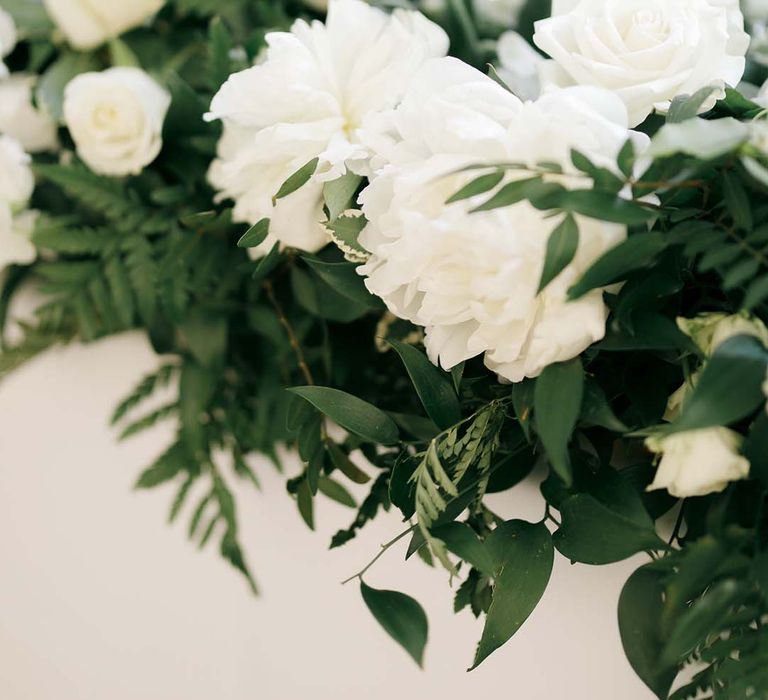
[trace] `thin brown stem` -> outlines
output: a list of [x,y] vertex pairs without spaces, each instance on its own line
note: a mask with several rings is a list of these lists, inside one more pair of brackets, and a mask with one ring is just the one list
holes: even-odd
[[356,579],[362,580],[362,578],[367,571],[374,566],[377,561],[393,546],[409,534],[414,531],[417,526],[413,525],[385,544],[381,545],[381,549],[377,555],[360,571],[342,582],[342,586]]
[[286,332],[290,344],[296,356],[298,365],[308,385],[315,385],[314,379],[307,363],[302,349],[295,332],[282,307],[275,293],[274,288],[270,280],[266,280],[261,284],[265,290],[267,297],[274,309],[280,323]]

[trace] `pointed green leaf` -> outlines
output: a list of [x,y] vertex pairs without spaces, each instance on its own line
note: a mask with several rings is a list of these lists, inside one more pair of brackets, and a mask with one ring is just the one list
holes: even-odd
[[504,644],[517,632],[536,607],[546,588],[551,574],[554,552],[550,533],[543,523],[533,524],[518,520],[504,522],[494,530],[486,541],[486,546],[494,560],[496,579],[492,602],[488,612],[483,632],[471,670],[480,665],[487,657]]
[[278,200],[286,197],[293,193],[305,185],[311,178],[314,174],[319,163],[319,158],[314,158],[299,169],[286,180],[274,196],[274,200]]
[[361,581],[361,594],[368,608],[379,623],[390,636],[403,647],[419,666],[423,666],[423,658],[428,636],[428,623],[426,615],[420,604],[411,597],[399,592],[387,590],[378,590],[370,587]]
[[449,375],[438,368],[420,351],[411,345],[392,340],[388,342],[399,355],[404,364],[419,397],[429,417],[442,429],[446,429],[461,421],[461,408],[459,400]]
[[545,261],[538,290],[539,294],[572,262],[578,249],[579,241],[579,231],[577,223],[573,216],[569,214],[564,219],[553,231],[548,240]]
[[398,430],[392,419],[379,409],[365,401],[342,391],[330,388],[313,386],[305,386],[288,389],[292,392],[302,397],[323,413],[347,430],[371,442],[382,444],[395,444],[398,440]]
[[500,184],[504,176],[503,171],[496,171],[491,173],[482,175],[474,179],[462,188],[445,202],[449,204],[467,199],[489,191],[493,189]]
[[270,219],[262,219],[251,227],[248,230],[237,242],[237,246],[243,248],[252,248],[261,245],[266,239],[269,233],[270,223]]

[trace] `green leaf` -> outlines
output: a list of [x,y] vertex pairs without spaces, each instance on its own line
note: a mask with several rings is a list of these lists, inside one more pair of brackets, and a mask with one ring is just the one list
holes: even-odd
[[201,309],[196,309],[189,314],[187,320],[179,327],[186,341],[193,356],[204,367],[215,369],[223,367],[228,345],[228,325],[226,315],[222,312],[214,312]]
[[420,399],[427,413],[439,428],[446,429],[461,421],[461,408],[459,400],[450,378],[447,374],[431,363],[426,355],[411,345],[393,340],[388,342],[398,354],[403,362]]
[[567,486],[572,484],[573,479],[568,451],[568,445],[580,413],[584,388],[584,372],[580,361],[576,359],[569,362],[549,365],[536,381],[534,397],[535,419],[537,430],[553,468]]
[[545,261],[539,286],[538,293],[544,290],[573,260],[578,249],[579,241],[579,231],[577,223],[573,216],[569,214],[564,219],[553,231],[548,240]]
[[227,80],[232,71],[230,53],[233,47],[233,40],[230,33],[220,17],[214,17],[210,22],[208,35],[209,49],[208,77],[211,88],[215,91]]
[[449,551],[468,563],[488,578],[493,578],[496,574],[496,563],[485,545],[470,526],[464,523],[453,522],[433,529],[432,534],[444,543]]
[[208,409],[216,388],[216,375],[193,361],[187,361],[182,368],[179,388],[182,437],[190,457],[194,459],[201,459],[206,452],[207,440],[203,418]]
[[464,200],[487,192],[493,189],[500,184],[504,177],[504,172],[499,170],[479,176],[468,183],[446,201],[446,205]]
[[680,663],[699,644],[710,634],[719,634],[726,626],[730,610],[743,596],[744,592],[740,583],[734,580],[725,580],[716,584],[701,598],[681,614],[663,648],[661,659],[662,664],[669,665]]
[[596,190],[575,190],[566,193],[560,203],[561,207],[572,212],[598,220],[628,225],[636,225],[646,223],[659,215],[655,211],[607,192]]
[[303,166],[288,178],[282,185],[278,191],[274,196],[275,201],[286,197],[295,192],[306,184],[314,174],[319,163],[319,158],[314,158]]
[[696,117],[704,104],[718,89],[710,85],[702,88],[691,95],[680,95],[674,98],[672,102],[666,118],[666,123],[680,123]]
[[594,289],[604,287],[626,278],[631,272],[647,266],[653,262],[658,254],[667,247],[668,242],[663,234],[658,232],[633,235],[617,246],[607,252],[588,268],[582,277],[569,291],[569,298],[576,299]]
[[311,530],[315,530],[314,517],[314,505],[313,496],[307,479],[305,477],[298,486],[297,491],[297,505],[301,516],[305,523]]
[[632,139],[628,138],[621,149],[617,158],[617,163],[622,173],[628,178],[632,176],[636,156],[634,143]]
[[642,567],[630,577],[623,588],[619,601],[618,612],[620,634],[625,653],[635,672],[660,700],[665,700],[677,673],[677,666],[666,666],[661,663],[662,638],[660,629],[664,592],[663,573]]
[[391,418],[374,406],[363,400],[339,390],[325,387],[305,386],[291,388],[290,391],[305,399],[323,413],[347,430],[369,441],[380,444],[395,444],[398,440],[398,430]]
[[394,591],[373,589],[361,581],[361,594],[368,608],[375,618],[388,634],[406,650],[419,666],[423,666],[423,658],[428,636],[428,623],[426,615],[423,609],[416,600],[402,593]]
[[186,464],[186,460],[184,451],[179,443],[175,443],[148,468],[142,473],[135,486],[136,489],[150,489],[167,482],[171,480],[185,468]]
[[759,339],[748,335],[741,335],[729,339],[717,347],[712,357],[708,360],[691,396],[686,400],[681,417],[668,428],[671,433],[728,425],[748,416],[765,403],[765,396],[761,389],[768,369],[768,351]]
[[517,519],[500,524],[486,540],[486,546],[494,561],[496,580],[492,602],[488,612],[483,632],[471,670],[478,667],[488,656],[507,642],[520,628],[536,607],[548,584],[552,569],[554,553],[551,536],[544,523],[532,524]]
[[531,195],[541,191],[546,185],[540,176],[520,180],[516,180],[505,185],[489,199],[486,202],[472,210],[472,213],[487,211],[499,208],[513,205],[530,198]]
[[380,299],[371,295],[365,286],[363,278],[357,274],[357,264],[348,262],[340,263],[329,263],[310,257],[303,257],[309,266],[325,283],[339,294],[349,300],[366,308],[379,310],[384,308]]
[[329,214],[329,221],[333,222],[354,204],[353,198],[362,181],[362,177],[349,171],[345,175],[324,184],[323,189],[324,200]]
[[345,487],[338,482],[326,476],[320,475],[318,487],[321,493],[342,505],[352,508],[357,508],[356,501]]
[[558,551],[571,560],[593,565],[602,565],[621,561],[638,552],[665,547],[664,542],[658,538],[650,521],[644,524],[637,521],[630,512],[618,512],[605,505],[589,494],[578,494],[568,498],[561,503],[559,508],[562,518],[562,525],[553,538]]
[[354,483],[360,484],[364,484],[370,481],[370,477],[352,462],[348,455],[335,443],[331,441],[326,441],[326,448],[334,466]]
[[723,192],[726,206],[737,227],[742,230],[749,233],[753,229],[754,221],[752,207],[749,196],[743,184],[736,176],[731,173],[723,173]]
[[266,239],[269,233],[270,223],[270,219],[262,219],[251,227],[248,230],[237,242],[237,246],[243,248],[252,248],[261,245]]
[[326,229],[332,232],[332,237],[337,246],[346,254],[350,253],[362,260],[368,259],[369,254],[358,241],[360,234],[366,226],[368,222],[366,218],[360,214],[341,215],[330,221],[326,225]]
[[140,61],[133,51],[124,41],[119,38],[114,38],[109,41],[108,45],[111,65],[117,67],[141,67]]

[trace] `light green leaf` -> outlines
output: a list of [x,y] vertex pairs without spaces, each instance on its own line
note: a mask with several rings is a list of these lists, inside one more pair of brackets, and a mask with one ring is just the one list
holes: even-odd
[[54,118],[60,122],[63,118],[63,102],[65,86],[77,75],[98,68],[97,63],[92,55],[81,53],[63,53],[45,72],[37,82],[36,97],[38,104],[43,105]]
[[346,174],[332,181],[325,183],[323,189],[324,200],[329,213],[329,221],[333,221],[337,218],[353,205],[353,199],[356,192],[362,181],[362,177],[349,171]]
[[652,158],[662,158],[680,153],[705,160],[712,160],[736,150],[749,139],[749,126],[735,119],[729,117],[715,120],[692,119],[676,124],[667,124],[655,135],[647,155]]
[[374,406],[363,400],[339,390],[325,387],[305,386],[291,388],[290,391],[305,399],[323,413],[347,430],[371,442],[388,445],[396,443],[398,439],[398,430],[391,418]]
[[402,593],[388,590],[379,590],[369,587],[361,580],[361,594],[368,608],[375,618],[388,634],[406,650],[419,666],[423,666],[423,658],[428,636],[428,623],[426,615],[423,609],[416,600]]

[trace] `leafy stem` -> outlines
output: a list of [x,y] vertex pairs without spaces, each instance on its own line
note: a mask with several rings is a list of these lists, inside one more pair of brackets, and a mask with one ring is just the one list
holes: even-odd
[[416,529],[417,525],[412,525],[394,538],[381,546],[380,550],[374,558],[360,571],[342,582],[342,586],[356,579],[362,580],[362,578],[388,550]]

